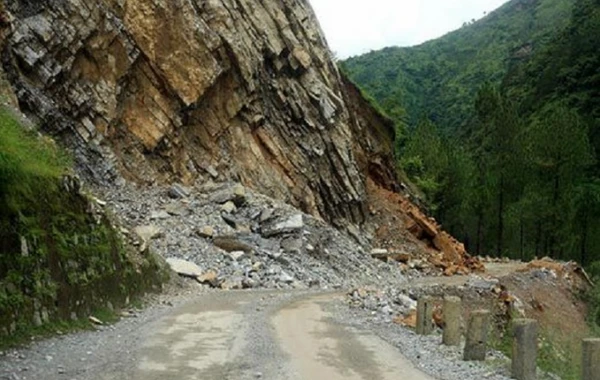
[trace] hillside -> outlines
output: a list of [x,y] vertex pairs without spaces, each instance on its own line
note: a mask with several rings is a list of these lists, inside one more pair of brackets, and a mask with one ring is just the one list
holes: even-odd
[[503,89],[520,104],[524,114],[533,114],[553,102],[563,101],[575,109],[590,122],[596,124],[590,129],[596,149],[600,148],[600,142],[597,135],[600,117],[600,76],[597,71],[600,64],[600,2],[593,0],[577,1],[569,25],[563,32],[559,33],[547,44],[529,59],[512,66],[503,83]]
[[[597,153],[600,148],[599,130],[598,77],[597,69],[600,61],[599,5],[597,1],[581,0],[568,5],[572,10],[569,17],[557,19],[549,16],[565,13],[565,2],[512,2],[480,21],[442,38],[411,49],[389,49],[398,52],[433,52],[433,47],[446,54],[447,61],[460,62],[464,70],[457,70],[449,83],[444,73],[433,71],[434,78],[417,71],[419,80],[437,79],[436,83],[424,82],[424,89],[431,91],[426,98],[431,103],[426,114],[432,119],[417,122],[403,143],[399,162],[409,176],[425,192],[426,201],[442,224],[465,243],[469,251],[478,254],[517,257],[524,259],[548,255],[560,259],[576,259],[589,266],[600,257],[597,247],[599,177]],[[502,24],[514,26],[506,30],[516,32],[524,19],[535,17],[548,20],[523,35],[531,37],[531,50],[515,59],[498,56],[485,61],[478,58],[491,51],[512,51],[502,38],[488,36],[488,48],[483,48],[478,38],[501,29]],[[480,50],[469,65],[457,45]],[[475,71],[481,74],[480,80],[463,81],[459,87],[453,85]],[[385,59],[380,59],[369,72],[378,75]],[[372,58],[367,56],[348,61],[350,73],[354,62]],[[409,100],[407,110],[418,109]],[[443,112],[435,114],[437,105],[442,105]],[[484,72],[493,67],[499,68],[493,72]],[[449,116],[456,121],[443,122]]]
[[[551,112],[535,107],[520,114],[537,83],[519,79],[529,66],[512,65],[516,107],[504,92],[488,84],[478,90],[464,140],[447,140],[431,122],[419,123],[407,141],[400,162],[395,162],[394,144],[399,127],[337,67],[308,0],[8,0],[0,1],[0,99],[6,110],[0,112],[0,378],[107,380],[185,378],[288,379],[477,379],[508,380],[509,358],[500,351],[514,317],[534,316],[547,325],[561,311],[555,330],[541,331],[542,342],[559,330],[575,345],[592,333],[585,325],[586,305],[579,298],[594,284],[580,265],[545,259],[526,264],[469,255],[464,244],[446,231],[451,227],[477,255],[493,252],[514,258],[546,254],[565,260],[581,254],[586,264],[598,260],[598,228],[593,177],[587,175],[595,163],[581,107],[544,102]],[[489,360],[479,363],[464,361],[463,346],[440,347],[441,329],[426,337],[410,332],[411,320],[421,320],[423,328],[477,325],[464,320],[483,306],[494,319]],[[577,373],[578,355],[560,341],[560,352],[550,344],[538,364],[545,370]],[[448,294],[464,296],[459,314],[442,322],[437,305]],[[417,183],[444,225],[427,215],[407,175]],[[579,2],[572,24],[595,16]],[[422,302],[432,314],[417,319],[418,300]],[[598,317],[600,295],[590,303],[593,319]],[[73,328],[86,327],[94,331],[63,335]],[[147,290],[165,290],[160,296],[144,297]],[[30,348],[13,347],[18,342],[32,343]],[[581,79],[594,71],[585,66]]]
[[198,4],[184,1],[181,6],[162,0],[123,3],[105,0],[84,1],[69,0],[66,4],[51,2],[42,7],[26,1],[7,1],[12,21],[3,60],[8,79],[18,93],[22,110],[40,122],[41,127],[50,134],[57,135],[76,152],[76,162],[87,177],[97,183],[110,184],[122,178],[144,184],[234,179],[273,197],[283,199],[311,214],[336,223],[365,221],[366,182],[370,161],[379,160],[385,169],[384,179],[388,184],[394,181],[391,145],[393,130],[380,134],[373,133],[358,113],[350,113],[342,81],[309,4],[302,0],[295,0],[285,4],[268,1],[258,6],[252,1],[246,0],[235,6],[221,1]]
[[80,179],[72,174],[68,158],[51,139],[39,137],[17,117],[15,112],[6,108],[0,108],[0,326],[0,349],[12,343],[26,341],[31,334],[44,334],[76,326],[86,326],[89,314],[103,310],[111,313],[117,308],[124,307],[147,292],[160,290],[168,275],[167,271],[155,255],[136,250],[116,228],[100,201],[94,198],[82,189]]
[[392,118],[413,125],[422,117],[426,116],[442,129],[452,130],[464,124],[472,111],[472,101],[479,87],[485,82],[500,84],[512,62],[526,58],[543,46],[558,31],[567,25],[571,12],[573,0],[513,0],[481,19],[446,35],[418,46],[404,48],[392,47],[342,61],[342,66],[351,78],[379,102],[382,107]]
[[[384,263],[368,254],[373,247],[388,250],[390,257],[404,251],[411,259],[437,262],[430,270],[469,273],[482,265],[467,255],[463,246],[426,217],[401,191],[393,155],[394,124],[366,102],[360,91],[339,72],[307,0],[270,1],[208,2],[77,0],[35,2],[12,0],[0,3],[0,32],[2,36],[2,94],[12,101],[13,111],[39,132],[63,149],[73,160],[28,196],[28,201],[1,221],[0,248],[10,267],[0,267],[0,296],[9,276],[27,277],[16,248],[21,238],[37,241],[42,276],[47,265],[55,269],[53,280],[75,286],[79,281],[102,290],[103,275],[112,275],[114,287],[129,288],[128,280],[88,262],[97,255],[102,266],[115,254],[114,265],[119,269],[119,253],[132,248],[134,256],[154,252],[166,259],[177,272],[197,279],[204,285],[220,289],[347,286],[388,276],[397,280],[402,275],[393,262]],[[75,170],[93,200],[107,215],[95,229],[86,210],[86,196],[63,190],[60,172]],[[72,278],[52,265],[90,268],[90,272]],[[24,313],[23,324],[33,324],[28,304],[18,304],[13,314]],[[5,235],[4,229],[23,215],[28,223]],[[56,264],[53,256],[44,263],[46,253],[56,251],[68,262]],[[43,168],[44,155],[20,154]],[[10,150],[8,136],[0,135],[1,147]],[[1,181],[0,196],[8,192]],[[57,318],[68,316],[66,307]],[[69,293],[66,284],[59,293]]]

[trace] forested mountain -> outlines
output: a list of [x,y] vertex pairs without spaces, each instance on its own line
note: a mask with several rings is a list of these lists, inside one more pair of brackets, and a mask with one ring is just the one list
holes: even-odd
[[350,77],[379,102],[388,115],[397,120],[405,120],[412,126],[424,115],[443,129],[452,129],[463,124],[472,109],[472,99],[483,82],[500,83],[512,62],[525,58],[542,46],[559,30],[563,29],[569,22],[573,0],[513,0],[480,20],[465,24],[462,28],[443,37],[418,46],[405,48],[392,47],[346,60],[341,64]]
[[594,0],[576,1],[569,26],[562,33],[557,33],[550,43],[545,45],[529,59],[511,66],[502,86],[508,96],[520,104],[521,111],[525,114],[530,114],[556,101],[562,101],[574,108],[594,126],[591,131],[595,146],[600,146],[599,132],[597,123],[600,117],[600,1]]
[[[413,124],[405,141],[398,141],[398,161],[405,172],[422,189],[431,208],[447,229],[463,240],[472,253],[523,258],[549,256],[559,259],[576,259],[587,265],[600,261],[600,169],[597,154],[600,150],[600,0],[584,0],[566,1],[540,0],[536,1],[513,1],[481,21],[440,39],[412,49],[391,49],[347,61],[346,68],[366,91],[382,102],[382,107],[393,115],[405,106]],[[439,72],[440,65],[423,60],[417,66],[432,69],[401,71],[386,83],[380,67],[393,66],[393,60],[383,58],[386,52],[397,52],[397,66],[408,67],[406,62],[419,63],[409,52],[432,50],[435,46],[444,62],[464,62],[452,71]],[[471,63],[464,55],[470,48],[481,52],[470,55]],[[525,19],[538,27],[520,28]],[[487,48],[482,48],[482,35],[487,33]],[[370,75],[382,81],[361,82]],[[510,41],[502,37],[515,33]],[[371,60],[369,65],[356,64]],[[398,88],[395,93],[385,89]],[[406,86],[401,90],[402,79]]]

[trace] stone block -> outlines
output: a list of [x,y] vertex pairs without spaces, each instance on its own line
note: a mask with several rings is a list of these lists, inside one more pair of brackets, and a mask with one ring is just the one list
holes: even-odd
[[585,339],[583,342],[583,360],[582,367],[583,371],[582,378],[584,380],[600,380],[600,339],[596,338],[597,339]]
[[417,323],[416,330],[417,334],[422,335],[430,335],[433,331],[433,298],[428,296],[424,296],[419,299],[417,305]]
[[460,345],[462,333],[461,329],[462,321],[462,316],[461,299],[458,297],[453,297],[449,296],[444,298],[443,309],[443,323],[444,327],[443,334],[443,345],[455,346]]
[[470,317],[467,331],[465,348],[464,349],[464,361],[484,361],[486,357],[487,351],[488,338],[491,316],[490,310],[478,310],[473,312]]
[[516,319],[513,325],[513,343],[512,366],[512,374],[515,379],[520,380],[536,380],[538,344],[537,346],[538,330],[538,324],[536,320],[528,319]]

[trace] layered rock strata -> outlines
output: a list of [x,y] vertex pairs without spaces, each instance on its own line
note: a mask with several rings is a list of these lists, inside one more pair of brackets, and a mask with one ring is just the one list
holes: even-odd
[[370,174],[378,184],[388,188],[395,187],[392,156],[393,127],[371,109],[352,85],[344,81],[334,63],[315,16],[305,0],[7,0],[0,24],[6,37],[2,54],[4,69],[24,112],[35,119],[46,132],[59,137],[75,151],[79,168],[90,178],[105,184],[123,178],[142,183],[181,181],[191,183],[199,179],[235,179],[260,192],[288,202],[311,214],[338,224],[361,223],[365,220],[366,179]]

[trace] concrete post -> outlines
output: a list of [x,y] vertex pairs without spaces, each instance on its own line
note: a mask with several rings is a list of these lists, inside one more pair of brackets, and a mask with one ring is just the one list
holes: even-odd
[[538,324],[536,320],[528,319],[516,319],[513,323],[512,373],[513,377],[518,380],[535,380],[536,378],[538,344]]
[[467,331],[466,342],[464,350],[464,361],[485,361],[487,350],[487,344],[491,313],[487,310],[478,310],[471,313]]
[[461,320],[462,322],[461,313],[462,315],[461,300],[459,297],[448,296],[444,298],[443,309],[444,330],[443,331],[443,345],[454,346],[460,345],[461,341]]
[[600,380],[600,339],[585,339],[583,342],[583,373],[582,380]]
[[416,333],[420,335],[430,335],[433,331],[433,298],[428,296],[424,296],[419,299],[417,305],[417,320]]

